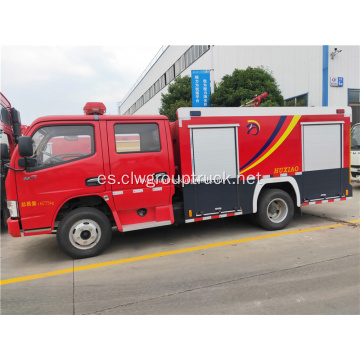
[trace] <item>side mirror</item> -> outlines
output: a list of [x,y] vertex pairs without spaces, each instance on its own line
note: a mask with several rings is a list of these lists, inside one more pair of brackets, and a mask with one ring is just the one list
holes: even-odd
[[6,160],[10,158],[10,153],[9,146],[7,144],[3,143],[0,144],[1,159]]
[[17,142],[19,137],[22,135],[21,130],[21,123],[20,112],[15,109],[16,108],[11,108],[10,112],[11,114],[11,119],[13,131],[14,138],[15,142]]
[[33,155],[33,151],[32,142],[31,138],[27,136],[21,136],[18,141],[18,143],[19,155],[22,157],[29,157]]

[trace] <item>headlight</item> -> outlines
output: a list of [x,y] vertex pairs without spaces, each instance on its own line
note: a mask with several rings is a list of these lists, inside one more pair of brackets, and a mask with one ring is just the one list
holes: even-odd
[[14,218],[19,217],[18,206],[18,202],[16,201],[7,201],[7,206],[10,213],[10,217]]

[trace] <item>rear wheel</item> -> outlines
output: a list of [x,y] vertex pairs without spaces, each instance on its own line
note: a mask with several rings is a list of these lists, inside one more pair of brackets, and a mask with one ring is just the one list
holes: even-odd
[[266,189],[261,195],[258,204],[258,211],[256,214],[256,218],[259,225],[268,230],[277,230],[285,228],[289,224],[293,217],[294,213],[294,204],[292,199],[290,195],[286,192],[282,190],[278,189]]
[[95,256],[101,253],[109,244],[111,240],[112,232],[110,221],[104,213],[96,209],[88,207],[85,207],[74,210],[64,217],[60,223],[57,232],[57,240],[60,249],[73,258],[85,258]]

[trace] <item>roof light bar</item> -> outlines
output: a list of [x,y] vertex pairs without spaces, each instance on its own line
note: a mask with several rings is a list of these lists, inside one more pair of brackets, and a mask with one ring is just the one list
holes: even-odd
[[85,116],[86,115],[102,115],[106,112],[106,108],[104,104],[100,102],[87,102],[83,108]]

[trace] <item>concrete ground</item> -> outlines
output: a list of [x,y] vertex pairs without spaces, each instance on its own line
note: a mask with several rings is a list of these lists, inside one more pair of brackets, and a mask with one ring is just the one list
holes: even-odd
[[12,238],[6,233],[1,232],[1,314],[282,314],[360,314],[360,222],[356,222],[360,217],[359,201],[360,197],[360,183],[353,182],[354,200],[303,207],[301,216],[294,219],[286,229],[273,233],[254,226],[246,216],[187,224],[179,227],[167,227],[136,231],[122,234],[114,230],[111,246],[101,256],[75,261],[58,250],[55,235]]

